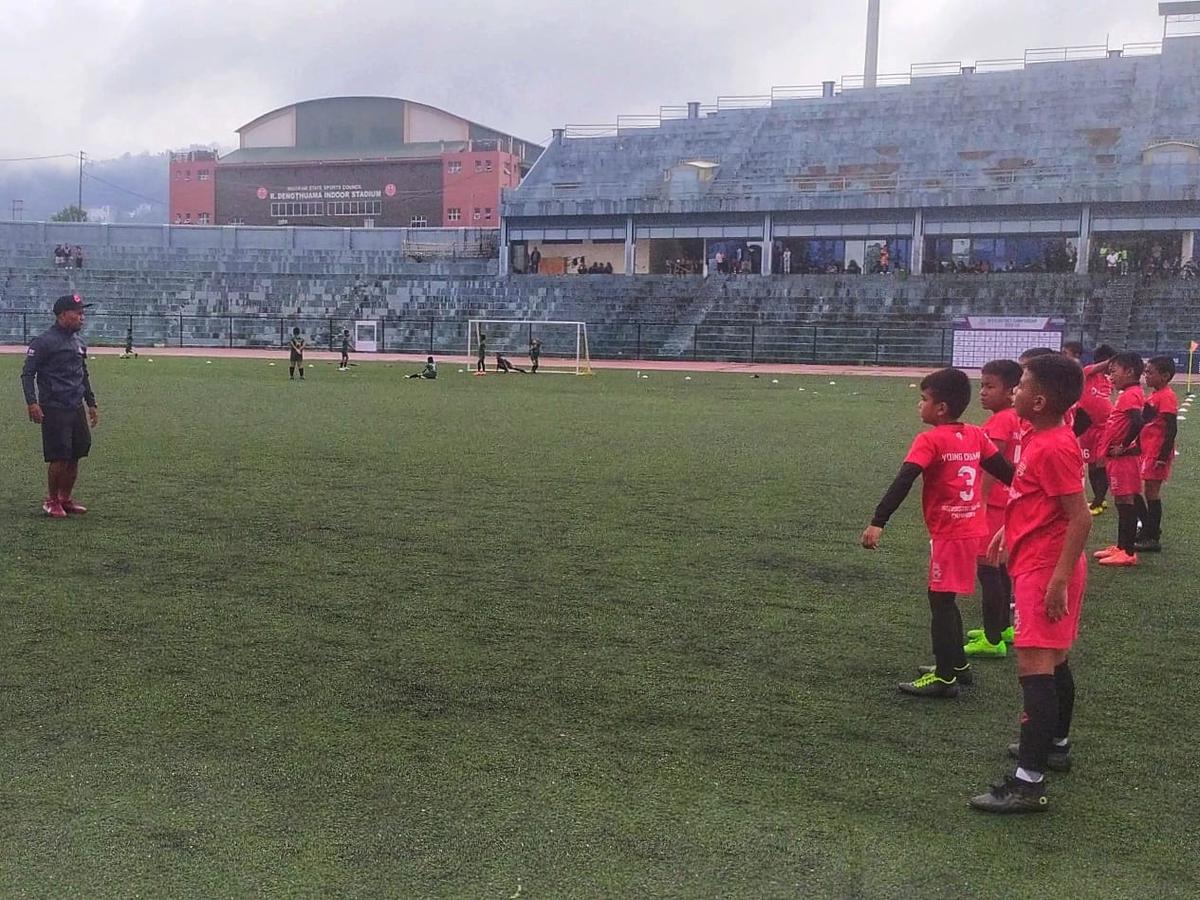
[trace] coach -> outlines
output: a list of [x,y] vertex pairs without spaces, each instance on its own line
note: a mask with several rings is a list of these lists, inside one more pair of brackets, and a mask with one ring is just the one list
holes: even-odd
[[84,514],[86,509],[71,498],[78,471],[79,460],[89,454],[91,442],[88,420],[94,428],[99,422],[96,400],[91,388],[86,362],[87,350],[79,336],[84,323],[84,309],[90,306],[77,295],[65,295],[56,300],[53,307],[56,323],[32,342],[28,350],[21,378],[30,421],[41,424],[44,458],[48,465],[48,494],[42,509],[51,518],[63,518],[70,514]]

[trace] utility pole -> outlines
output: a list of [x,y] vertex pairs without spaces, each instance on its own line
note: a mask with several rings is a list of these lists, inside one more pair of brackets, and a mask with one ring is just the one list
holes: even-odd
[[78,193],[77,200],[77,208],[81,214],[83,209],[82,204],[83,176],[84,159],[85,155],[84,151],[80,150],[79,155]]

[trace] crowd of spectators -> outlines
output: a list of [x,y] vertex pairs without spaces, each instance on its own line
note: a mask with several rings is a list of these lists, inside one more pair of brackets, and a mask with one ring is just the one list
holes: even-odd
[[81,247],[64,244],[58,244],[53,250],[53,264],[58,268],[83,268],[84,253]]

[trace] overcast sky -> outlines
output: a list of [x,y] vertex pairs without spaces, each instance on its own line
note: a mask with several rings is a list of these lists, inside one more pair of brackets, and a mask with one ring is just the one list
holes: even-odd
[[[235,129],[263,112],[306,98],[359,94],[403,97],[431,104],[530,140],[544,142],[556,125],[613,122],[618,114],[655,113],[660,105],[713,100],[719,94],[763,94],[773,85],[805,85],[862,72],[867,0],[806,0],[742,2],[639,0],[527,0],[522,4],[489,0],[117,0],[0,0],[0,157],[69,153],[82,148],[95,158],[216,142],[228,148],[236,145]],[[1159,40],[1162,26],[1153,0],[884,0],[880,72],[907,72],[910,63],[1019,57],[1026,48]]]

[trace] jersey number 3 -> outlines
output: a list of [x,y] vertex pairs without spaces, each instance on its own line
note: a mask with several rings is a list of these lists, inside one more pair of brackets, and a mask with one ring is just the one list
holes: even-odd
[[966,486],[965,490],[960,491],[960,499],[968,502],[974,499],[975,493],[975,486],[978,476],[978,470],[970,466],[964,466],[959,469],[958,474],[965,482]]

